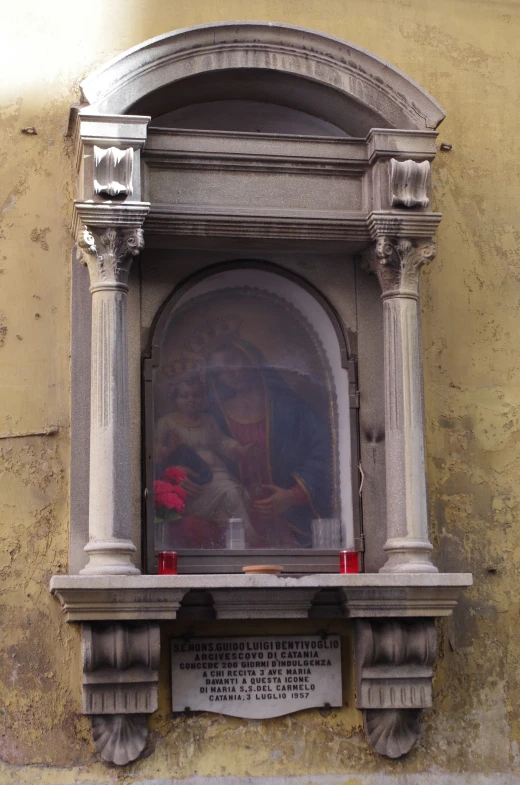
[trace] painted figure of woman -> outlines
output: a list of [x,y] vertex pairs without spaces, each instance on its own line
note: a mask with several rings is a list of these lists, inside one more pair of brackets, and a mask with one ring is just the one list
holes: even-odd
[[277,371],[268,365],[260,350],[247,340],[236,338],[213,349],[209,362],[210,412],[225,434],[243,446],[256,445],[254,449],[237,458],[230,467],[248,491],[252,501],[251,523],[255,532],[253,547],[311,547],[311,519],[331,517],[332,511],[332,450],[330,428],[304,400],[292,390]]
[[155,452],[160,477],[165,466],[176,465],[184,470],[188,478],[184,483],[188,495],[186,511],[188,515],[211,520],[223,526],[230,517],[239,517],[244,521],[246,532],[250,531],[248,495],[243,486],[227,467],[224,459],[233,460],[247,457],[254,445],[244,445],[224,434],[213,417],[205,411],[205,394],[203,382],[196,374],[176,380],[170,387],[172,411],[162,416],[157,423]]

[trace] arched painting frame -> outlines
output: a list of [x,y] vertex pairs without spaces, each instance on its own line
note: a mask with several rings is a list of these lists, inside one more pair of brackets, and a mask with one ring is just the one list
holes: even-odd
[[[354,547],[353,465],[351,412],[349,399],[348,350],[338,319],[325,301],[304,282],[266,263],[245,262],[222,266],[176,291],[161,308],[152,332],[150,359],[145,361],[145,408],[147,553],[149,570],[154,572],[158,551],[177,550],[183,572],[238,571],[248,563],[280,563],[289,571],[327,570],[327,561],[337,570],[337,549]],[[172,465],[188,473],[188,494],[180,516],[164,507],[166,486],[156,484],[170,479]],[[236,516],[244,521],[245,547],[239,551],[226,548],[227,521]],[[292,493],[293,503],[288,507],[280,491]]]

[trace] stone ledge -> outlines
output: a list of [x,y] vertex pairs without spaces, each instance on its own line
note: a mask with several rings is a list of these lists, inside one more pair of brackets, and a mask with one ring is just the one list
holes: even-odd
[[[210,610],[216,619],[295,618],[308,618],[311,611],[315,617],[319,608],[327,608],[327,615],[342,618],[427,617],[445,616],[451,614],[461,590],[472,585],[472,575],[466,574],[423,573],[385,574],[378,573],[353,575],[323,574],[288,576],[224,574],[214,575],[116,575],[112,576],[56,575],[51,578],[50,589],[60,602],[68,622],[131,620],[174,620],[185,597],[201,597],[200,606],[190,600],[190,608],[203,607]],[[325,594],[329,598],[324,604],[320,600]]]

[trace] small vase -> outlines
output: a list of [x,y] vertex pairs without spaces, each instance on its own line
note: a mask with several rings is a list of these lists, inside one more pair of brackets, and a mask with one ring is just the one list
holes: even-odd
[[157,552],[171,551],[175,550],[174,541],[174,527],[175,521],[167,520],[155,524],[155,548]]

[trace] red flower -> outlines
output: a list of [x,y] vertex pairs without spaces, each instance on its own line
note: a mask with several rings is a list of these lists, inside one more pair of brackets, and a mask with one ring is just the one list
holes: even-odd
[[171,485],[170,487],[171,487],[175,494],[177,494],[179,497],[183,502],[186,500],[187,494],[186,490],[181,486],[179,485],[174,485],[176,486]]
[[163,480],[172,484],[175,485],[179,484],[183,482],[187,479],[186,473],[181,469],[175,466],[173,466],[166,469],[163,474]]
[[174,510],[180,513],[184,511],[185,503],[178,492],[179,490],[184,492],[184,489],[176,488],[169,483],[158,480],[159,481],[154,481],[154,494],[155,506],[161,508],[165,508],[169,510]]
[[174,509],[176,512],[181,513],[185,510],[185,502],[178,494],[174,492],[171,498],[171,504],[170,509]]

